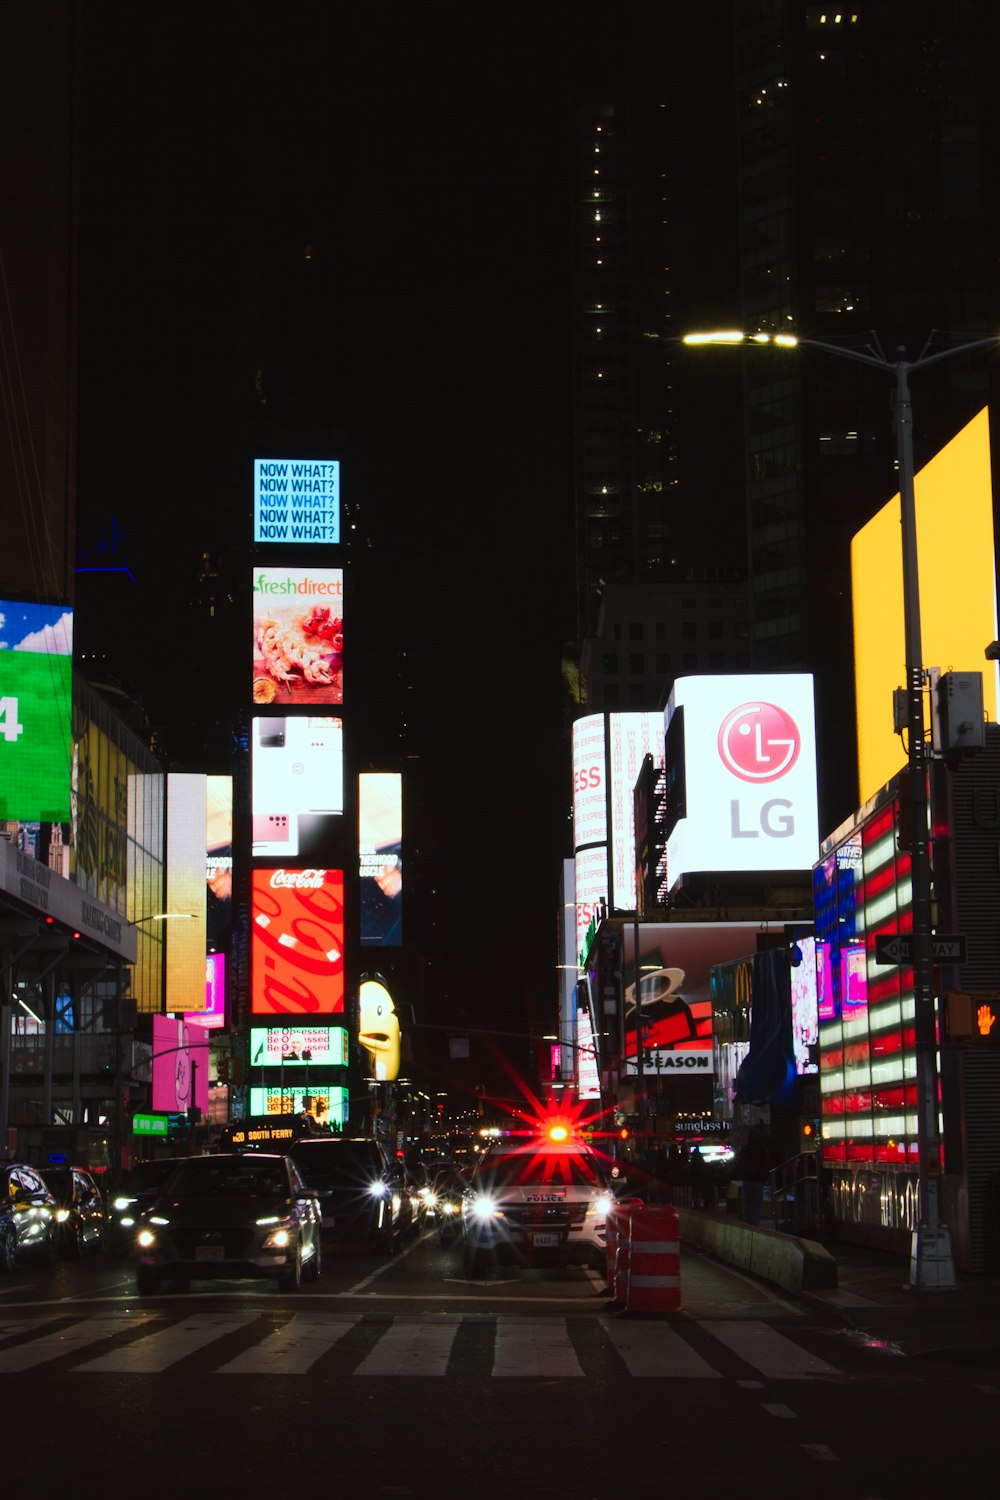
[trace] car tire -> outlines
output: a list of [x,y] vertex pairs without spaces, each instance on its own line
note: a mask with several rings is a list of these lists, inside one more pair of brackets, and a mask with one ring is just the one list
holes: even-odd
[[303,1269],[301,1251],[301,1243],[297,1241],[295,1246],[294,1255],[291,1267],[279,1275],[277,1279],[278,1289],[282,1292],[290,1292],[297,1291],[301,1286],[303,1275]]
[[9,1227],[0,1231],[0,1274],[9,1274],[14,1271],[16,1260],[16,1236],[13,1228]]
[[154,1295],[159,1290],[160,1278],[154,1268],[147,1266],[139,1265],[136,1272],[136,1289],[139,1296]]

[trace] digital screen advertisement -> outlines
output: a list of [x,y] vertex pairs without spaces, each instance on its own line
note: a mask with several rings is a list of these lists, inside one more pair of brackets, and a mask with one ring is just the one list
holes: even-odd
[[323,1084],[307,1088],[301,1083],[282,1088],[278,1086],[265,1088],[254,1087],[250,1088],[250,1109],[253,1116],[295,1115],[307,1112],[320,1124],[342,1131],[346,1117],[348,1096],[346,1089]]
[[572,734],[574,848],[579,848],[607,840],[607,811],[605,721],[604,714],[587,716],[574,722]]
[[651,754],[656,765],[663,766],[664,723],[661,711],[640,713],[611,713],[609,725],[609,781],[611,817],[612,908],[617,911],[633,911],[636,906],[636,871],[634,817],[634,790],[645,755]]
[[166,913],[169,920],[164,920],[166,957],[166,1011],[171,1012],[197,1011],[202,1008],[207,940],[206,900],[207,777],[203,774],[170,772],[167,778],[166,872]]
[[283,569],[279,567],[254,567],[252,587],[253,657],[253,700],[255,704],[300,705],[305,706],[343,703],[344,583],[343,569]]
[[254,868],[251,873],[251,1002],[254,1015],[312,1015],[344,1013],[344,879],[342,870],[282,868]]
[[675,681],[666,712],[666,724],[680,707],[684,709],[685,816],[679,818],[667,840],[667,863],[672,887],[690,873],[742,871],[812,871],[819,847],[813,678],[807,674],[746,674],[680,678]]
[[818,1009],[816,943],[814,937],[802,937],[797,942],[800,958],[797,964],[793,961],[790,970],[790,981],[793,1039],[793,1049],[797,1074],[802,1075],[818,1073],[818,1064],[813,1050],[818,1042]]
[[364,773],[359,776],[359,855],[361,944],[367,946],[399,946],[402,941],[402,780],[398,773]]
[[346,1028],[327,1026],[287,1026],[283,1027],[250,1027],[250,1062],[253,1067],[291,1068],[315,1066],[346,1066],[348,1062],[348,1034]]
[[340,718],[313,715],[293,717],[276,716],[253,718],[251,747],[252,813],[252,852],[254,859],[271,858],[321,865],[333,863],[339,852],[338,834],[344,805],[343,726]]
[[70,821],[72,749],[71,720],[73,614],[67,607],[0,600],[0,819],[61,823]]
[[254,541],[272,543],[338,543],[340,539],[340,463],[336,460],[294,459],[255,459],[254,464]]
[[206,978],[206,1003],[204,1011],[184,1013],[184,1020],[193,1019],[203,1028],[217,1029],[225,1025],[225,956],[220,953],[210,953],[205,958]]
[[209,943],[220,940],[231,924],[232,873],[233,863],[232,835],[233,815],[233,781],[231,775],[207,775],[207,861],[206,870],[207,892],[207,936]]
[[187,1112],[193,1105],[207,1112],[209,1092],[209,1038],[205,1029],[199,1023],[164,1015],[152,1015],[152,1110],[170,1113]]

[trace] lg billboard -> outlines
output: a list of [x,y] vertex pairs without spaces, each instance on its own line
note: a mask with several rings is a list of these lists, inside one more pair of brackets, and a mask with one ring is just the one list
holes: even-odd
[[[667,734],[684,764],[667,766],[668,772],[683,776],[683,812],[667,835],[667,868],[672,888],[690,874],[811,870],[818,856],[818,826],[813,681],[807,674],[692,677],[676,680],[666,711]],[[670,736],[671,719],[683,709],[683,737]]]

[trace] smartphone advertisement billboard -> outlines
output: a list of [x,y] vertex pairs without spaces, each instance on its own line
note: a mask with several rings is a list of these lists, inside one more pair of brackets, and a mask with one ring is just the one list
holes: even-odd
[[342,870],[318,868],[282,868],[254,868],[251,873],[251,1003],[253,1015],[314,1015],[343,1013],[345,993],[344,970],[344,879]]
[[340,718],[312,715],[295,717],[277,716],[253,718],[251,744],[252,853],[254,860],[271,859],[321,866],[335,863],[339,857],[338,833],[344,808],[343,726]]
[[253,701],[258,704],[300,705],[304,707],[343,703],[344,590],[342,569],[302,569],[267,567],[254,567],[252,589],[253,659]]
[[71,818],[70,795],[72,755],[71,719],[73,611],[63,606],[0,600],[0,819],[62,823]]
[[294,459],[255,459],[254,464],[254,542],[279,543],[337,544],[340,539],[340,463],[336,460]]

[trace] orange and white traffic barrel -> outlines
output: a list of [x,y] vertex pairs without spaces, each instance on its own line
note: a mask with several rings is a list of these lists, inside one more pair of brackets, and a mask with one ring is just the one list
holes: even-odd
[[[627,1225],[627,1263],[625,1277],[624,1298],[620,1298],[629,1312],[678,1312],[681,1308],[679,1217],[673,1206],[648,1206],[640,1213],[630,1214]],[[619,1241],[619,1260],[621,1256],[621,1241]]]
[[624,1200],[613,1204],[606,1214],[605,1223],[606,1283],[609,1293],[615,1293],[617,1268],[618,1250],[623,1237],[627,1235],[627,1218],[630,1208],[640,1200]]

